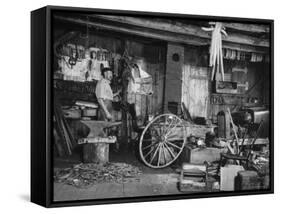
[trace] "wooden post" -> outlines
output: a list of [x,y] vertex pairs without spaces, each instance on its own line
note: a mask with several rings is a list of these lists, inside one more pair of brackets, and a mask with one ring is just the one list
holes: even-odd
[[219,137],[229,139],[230,137],[230,117],[228,113],[224,111],[220,111],[217,116],[218,128],[218,135]]

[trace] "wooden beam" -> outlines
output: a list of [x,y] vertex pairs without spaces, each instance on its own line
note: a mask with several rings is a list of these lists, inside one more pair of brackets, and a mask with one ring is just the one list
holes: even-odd
[[[98,15],[97,15],[92,15],[92,17],[95,17],[110,21],[116,22],[117,23],[128,24],[141,27],[148,28],[181,34],[195,36],[206,39],[211,39],[211,33],[206,31],[202,30],[200,26],[193,25],[181,23],[181,22],[165,20],[161,19],[155,19],[139,18],[123,16]],[[228,42],[243,44],[264,47],[269,47],[269,40],[261,38],[237,33],[230,33],[227,37],[223,36],[222,39],[223,41]],[[248,25],[238,24],[226,24],[226,25],[233,28],[234,27],[242,29],[246,29]],[[249,25],[248,30],[256,28],[259,29],[256,25]]]
[[[154,29],[135,26],[126,27],[118,25],[115,23],[108,24],[90,21],[83,19],[85,18],[77,17],[54,16],[55,19],[75,23],[81,25],[87,25],[96,28],[98,28],[118,32],[133,35],[156,39],[158,40],[178,43],[199,46],[206,46],[210,44],[210,38],[203,38],[196,36],[186,34],[180,34],[172,32],[158,30]],[[253,46],[227,42],[223,40],[223,48],[229,48],[242,51],[249,52],[263,53],[268,50],[262,47],[257,47]]]
[[122,27],[116,24],[108,24],[89,21],[80,18],[76,18],[60,16],[55,16],[55,18],[63,21],[67,21],[79,24],[92,26],[93,27],[98,28],[115,31],[118,32],[131,34],[161,40],[179,43],[183,43],[193,45],[208,45],[208,40],[206,39],[197,38],[193,36],[187,35],[178,35],[172,34],[169,32],[159,32],[155,30],[147,29],[141,29],[133,26],[129,28],[127,27]]
[[232,23],[224,23],[224,26],[227,28],[235,29],[235,30],[247,32],[262,33],[269,33],[270,29],[269,30],[269,26],[265,25],[251,24]]
[[269,49],[267,48],[258,47],[247,45],[235,43],[229,43],[223,42],[222,47],[223,45],[223,48],[235,50],[240,51],[247,52],[251,52],[263,54],[267,54],[269,53]]

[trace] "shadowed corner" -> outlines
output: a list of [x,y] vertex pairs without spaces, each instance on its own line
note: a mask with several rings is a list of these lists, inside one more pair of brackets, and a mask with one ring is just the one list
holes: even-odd
[[18,196],[20,197],[19,198],[24,201],[30,202],[30,195],[26,194],[22,194]]

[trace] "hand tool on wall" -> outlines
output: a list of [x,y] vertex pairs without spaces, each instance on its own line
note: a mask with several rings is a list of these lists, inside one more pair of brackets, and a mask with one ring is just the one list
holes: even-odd
[[60,55],[62,54],[58,53],[57,49],[59,45],[62,45],[67,42],[74,38],[78,33],[73,31],[70,32],[65,34],[58,39],[56,41],[54,44],[54,55],[59,58],[62,56]]

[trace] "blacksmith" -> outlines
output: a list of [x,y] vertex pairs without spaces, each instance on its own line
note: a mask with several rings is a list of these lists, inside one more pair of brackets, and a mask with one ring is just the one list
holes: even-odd
[[112,104],[113,98],[118,95],[121,91],[119,91],[114,94],[113,93],[110,84],[112,80],[113,76],[113,74],[110,68],[103,68],[101,71],[102,77],[97,84],[96,89],[95,91],[98,102],[100,106],[100,109],[98,115],[98,119],[101,120],[107,121],[111,121],[113,120],[112,111],[113,111]]

